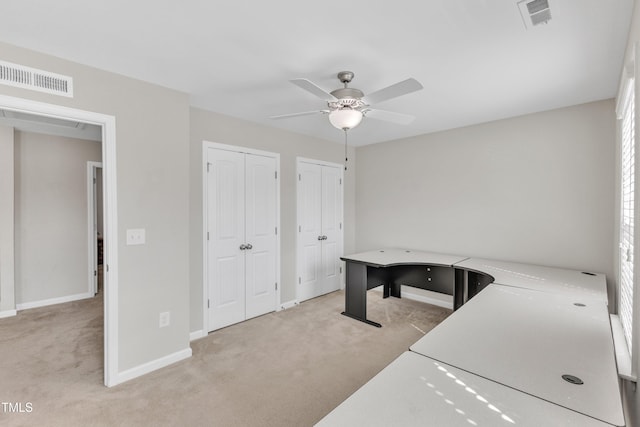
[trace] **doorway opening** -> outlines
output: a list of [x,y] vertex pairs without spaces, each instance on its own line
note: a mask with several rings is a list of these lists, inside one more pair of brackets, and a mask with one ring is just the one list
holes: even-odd
[[[101,134],[101,150],[103,181],[103,207],[104,247],[103,253],[105,273],[104,278],[104,384],[109,387],[123,382],[118,373],[118,294],[117,219],[116,158],[115,145],[115,117],[107,115],[50,104],[18,98],[0,95],[0,109],[14,114],[38,117],[41,121],[54,120],[71,121],[98,127]],[[0,285],[0,298],[3,302],[12,301],[15,313],[15,283],[2,283]]]

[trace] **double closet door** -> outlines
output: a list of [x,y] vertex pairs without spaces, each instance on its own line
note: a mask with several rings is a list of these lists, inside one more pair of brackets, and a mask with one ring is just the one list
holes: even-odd
[[343,166],[304,159],[298,159],[298,281],[297,300],[302,301],[340,289],[343,243]]
[[207,147],[206,196],[205,223],[207,235],[206,268],[206,279],[208,287],[208,331],[220,328],[276,310],[277,300],[277,266],[278,260],[277,247],[278,195],[277,156],[259,155]]

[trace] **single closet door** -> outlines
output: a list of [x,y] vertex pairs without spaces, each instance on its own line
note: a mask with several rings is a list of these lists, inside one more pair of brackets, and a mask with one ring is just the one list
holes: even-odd
[[322,255],[320,276],[322,281],[322,292],[323,294],[335,291],[340,289],[340,274],[343,239],[342,226],[343,203],[342,192],[342,179],[343,169],[334,167],[322,166],[322,192],[321,213],[322,229],[321,252]]
[[298,283],[297,300],[303,301],[324,294],[321,276],[322,258],[322,196],[321,192],[322,178],[322,166],[305,162],[299,162],[298,167],[298,247],[297,251],[298,259]]
[[206,226],[208,234],[207,249],[208,328],[209,332],[275,310],[277,301],[277,208],[277,158],[219,149],[207,148],[207,199]]
[[245,254],[240,248],[245,239],[245,202],[244,189],[245,185],[244,154],[225,150],[208,149],[207,191],[208,215],[207,221],[209,234],[208,249],[209,331],[245,320]]
[[248,247],[244,252],[246,263],[246,319],[261,315],[274,310],[276,303],[276,275],[277,251],[276,228],[277,224],[276,209],[276,187],[275,183],[276,159],[267,157],[247,154],[245,158],[245,186],[246,190],[245,199],[246,216],[245,221],[245,237]]
[[297,297],[300,302],[312,298],[340,289],[341,261],[343,242],[342,218],[343,212],[342,166],[323,163],[316,163],[312,160],[304,160],[298,159],[298,286]]

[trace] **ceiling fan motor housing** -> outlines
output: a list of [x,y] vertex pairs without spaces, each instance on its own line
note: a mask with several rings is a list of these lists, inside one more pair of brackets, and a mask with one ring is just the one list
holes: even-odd
[[360,99],[364,97],[363,92],[357,89],[353,88],[339,88],[329,93],[339,99],[348,98],[356,99]]
[[350,71],[342,71],[337,74],[337,78],[344,84],[346,85],[347,83],[351,82],[354,77],[354,73]]
[[[337,98],[339,98],[335,101],[328,101],[327,103],[328,107],[332,110],[342,108],[351,108],[356,109],[364,107],[367,105],[360,99],[362,96],[358,97],[341,95],[340,97],[333,92],[338,92],[334,90],[331,94]],[[356,89],[348,89],[351,90],[355,90],[362,93]],[[344,90],[343,88],[338,90]]]
[[366,105],[361,99],[365,96],[361,90],[347,87],[347,85],[354,77],[354,73],[350,71],[342,71],[337,74],[338,79],[346,86],[329,92],[338,100],[336,101],[329,101],[328,104],[329,108],[333,109],[346,108],[350,108],[355,109],[360,108]]

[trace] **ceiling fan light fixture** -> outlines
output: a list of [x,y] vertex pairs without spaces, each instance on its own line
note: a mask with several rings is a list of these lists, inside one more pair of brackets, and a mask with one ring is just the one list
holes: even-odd
[[[413,116],[370,108],[372,104],[387,101],[394,98],[421,90],[423,86],[414,78],[409,78],[369,94],[367,96],[359,89],[348,87],[354,76],[354,72],[342,71],[337,76],[344,87],[328,92],[309,80],[302,78],[290,80],[295,85],[321,99],[326,103],[326,109],[273,116],[270,119],[280,119],[317,114],[328,114],[331,125],[340,130],[345,131],[345,139],[347,131],[359,125],[365,115],[369,116],[378,120],[382,120],[398,124],[409,124],[414,118]],[[518,0],[522,1],[549,1],[547,0]]]
[[359,125],[363,117],[363,113],[361,111],[346,107],[334,110],[329,113],[329,120],[332,125],[338,129],[342,130],[346,130],[351,129]]

